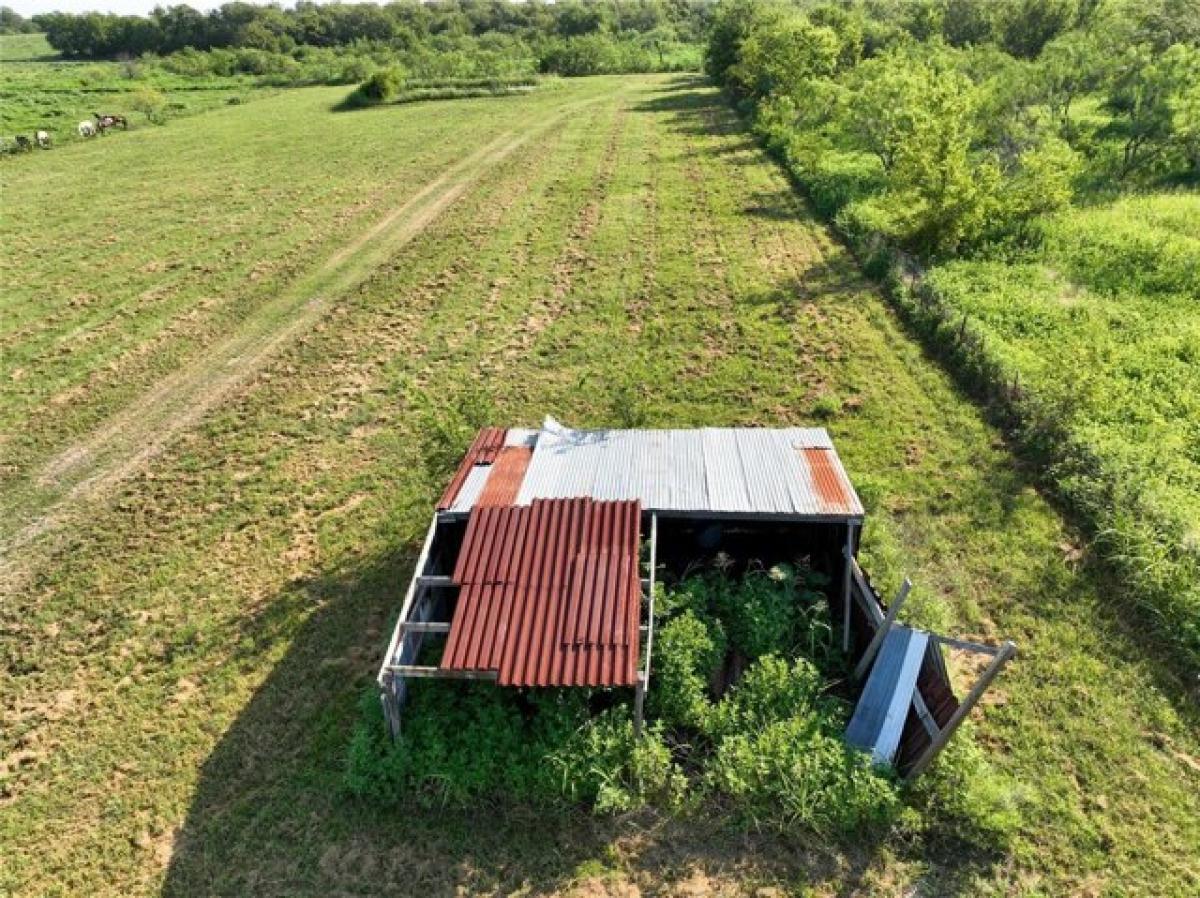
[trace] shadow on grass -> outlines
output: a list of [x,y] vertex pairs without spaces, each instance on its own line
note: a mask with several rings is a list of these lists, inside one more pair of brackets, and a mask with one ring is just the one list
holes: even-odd
[[[269,609],[242,632],[244,646],[277,642],[285,618],[308,606],[315,609],[290,642],[291,646],[205,762],[162,889],[165,896],[216,895],[440,894],[510,892],[538,895],[562,892],[582,875],[617,868],[653,895],[667,883],[699,874],[751,881],[836,881],[852,894],[872,865],[873,850],[846,848],[810,839],[733,830],[718,813],[675,818],[651,811],[617,817],[597,817],[580,808],[549,809],[491,804],[465,810],[381,806],[354,799],[342,789],[341,778],[347,745],[387,636],[387,615],[395,611],[412,564],[411,553],[373,560],[360,570],[334,571],[294,585],[265,606]],[[241,661],[247,670],[265,665],[249,648]]]

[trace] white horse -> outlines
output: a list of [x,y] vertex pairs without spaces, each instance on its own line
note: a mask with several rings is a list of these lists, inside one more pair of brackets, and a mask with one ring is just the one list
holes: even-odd
[[96,133],[96,127],[93,122],[85,120],[78,123],[78,132],[80,137],[87,138],[94,137]]
[[46,130],[38,130],[35,135],[35,139],[41,149],[49,149],[51,141],[50,135]]

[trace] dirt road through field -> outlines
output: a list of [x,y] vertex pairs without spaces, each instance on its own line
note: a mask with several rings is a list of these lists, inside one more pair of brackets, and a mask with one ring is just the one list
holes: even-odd
[[504,132],[442,173],[247,318],[234,333],[127,406],[90,435],[59,452],[33,476],[25,518],[0,526],[0,586],[9,581],[18,570],[22,549],[63,522],[73,510],[104,495],[160,453],[174,438],[197,422],[256,374],[279,350],[313,327],[338,297],[366,279],[372,271],[410,242],[494,167],[524,143],[555,125],[567,111],[561,111],[518,132]]

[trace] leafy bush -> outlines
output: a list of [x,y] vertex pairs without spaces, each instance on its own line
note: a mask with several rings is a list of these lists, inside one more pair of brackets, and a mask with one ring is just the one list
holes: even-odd
[[388,738],[376,694],[364,695],[362,720],[351,738],[343,781],[351,795],[388,803],[409,799],[426,806],[466,805],[480,800],[517,797],[537,804],[562,800],[588,802],[601,811],[633,809],[652,799],[664,807],[676,804],[682,793],[682,777],[656,730],[636,740],[627,706],[620,706],[591,717],[587,693],[582,690],[545,690],[527,697],[486,684],[412,683],[401,736],[394,744]]
[[838,735],[822,734],[816,721],[800,715],[770,723],[758,733],[729,736],[718,746],[709,777],[715,789],[732,800],[741,813],[759,823],[766,822],[786,828],[800,827],[824,834],[860,834],[864,826],[886,824],[899,809],[899,801],[894,785],[870,766],[868,757],[847,746]]
[[651,712],[669,726],[702,729],[710,707],[709,682],[724,659],[725,641],[719,625],[705,621],[690,608],[660,627],[655,638],[653,665],[655,684],[647,699]]
[[400,93],[404,85],[405,79],[405,72],[397,66],[390,66],[376,71],[359,86],[356,93],[362,105],[380,104],[394,101]]
[[706,731],[711,737],[718,738],[760,731],[771,722],[791,717],[799,711],[816,707],[825,685],[824,678],[812,663],[802,658],[796,659],[791,666],[779,656],[767,655],[749,668],[743,677],[713,710],[706,722]]
[[[412,800],[425,805],[464,804],[503,797],[536,803],[583,802],[599,813],[624,812],[650,803],[665,809],[685,808],[685,798],[717,800],[738,819],[775,827],[842,836],[897,819],[902,794],[889,771],[873,768],[867,755],[846,747],[842,737],[849,711],[845,702],[825,694],[827,679],[812,658],[787,658],[802,640],[808,610],[827,619],[819,578],[801,567],[754,570],[736,580],[720,570],[704,571],[656,597],[661,623],[657,631],[646,730],[635,738],[626,692],[614,706],[609,695],[578,690],[506,691],[487,684],[423,681],[413,682],[401,737],[394,745],[387,739],[377,698],[365,696],[363,718],[349,745],[344,782],[350,794],[378,801]],[[935,813],[953,815],[970,835],[996,840],[1014,826],[1016,805],[1007,786],[990,774],[978,751],[966,751],[915,796]],[[753,659],[737,682],[719,697],[712,691],[735,646]]]
[[674,764],[669,750],[663,741],[661,725],[652,726],[641,740],[634,735],[633,724],[626,709],[609,709],[576,730],[560,749],[551,753],[548,759],[561,783],[561,794],[571,800],[591,803],[597,812],[622,812],[635,809],[651,801],[662,807],[675,807],[681,802],[687,786],[686,777]]

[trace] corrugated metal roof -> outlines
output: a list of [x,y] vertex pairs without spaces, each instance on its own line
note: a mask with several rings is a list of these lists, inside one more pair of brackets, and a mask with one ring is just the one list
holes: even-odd
[[548,419],[539,436],[515,502],[524,505],[538,499],[588,497],[600,500],[639,500],[646,510],[663,513],[704,513],[793,518],[861,518],[864,510],[824,428],[708,428],[688,430],[569,430]]
[[447,510],[458,513],[466,513],[475,505],[488,482],[492,467],[491,465],[476,464],[471,467],[457,492],[452,503]]
[[[533,450],[524,446],[506,446],[499,451],[494,463],[484,469],[487,473],[486,484],[473,504],[482,506],[509,505],[513,504],[531,459]],[[466,491],[466,483],[460,493],[460,498]]]
[[442,669],[495,670],[501,686],[611,686],[635,684],[638,651],[640,507],[638,502],[598,502],[582,499],[535,501],[527,506],[477,506],[471,514],[453,576],[460,591],[441,665]]
[[476,465],[491,464],[495,459],[501,448],[506,445],[507,429],[490,427],[482,429],[471,444],[446,488],[437,506],[439,511],[449,509],[454,505],[462,487]]

